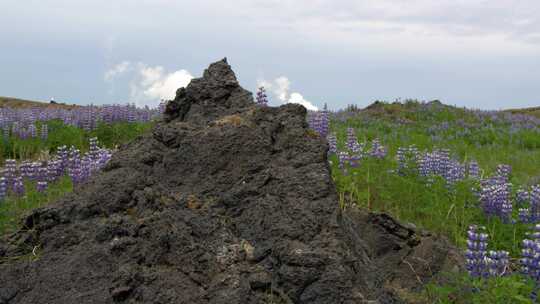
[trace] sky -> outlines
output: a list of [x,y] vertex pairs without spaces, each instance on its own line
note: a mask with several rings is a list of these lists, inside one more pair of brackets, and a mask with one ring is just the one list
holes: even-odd
[[200,77],[208,64],[226,56],[243,87],[253,92],[261,85],[267,89],[271,106],[295,101],[315,110],[327,103],[331,110],[354,104],[364,107],[376,100],[393,101],[397,99],[440,100],[447,104],[484,109],[498,109],[540,106],[540,0],[236,0],[232,1],[108,0],[1,0],[0,7],[0,95],[37,100],[54,100],[80,104],[135,103],[140,106],[156,106],[161,99],[172,99],[178,87],[187,85],[192,77]]

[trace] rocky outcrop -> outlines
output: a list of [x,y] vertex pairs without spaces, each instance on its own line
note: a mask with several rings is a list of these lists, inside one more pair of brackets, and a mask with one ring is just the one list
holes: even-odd
[[406,294],[417,289],[442,270],[453,267],[458,257],[445,240],[431,235],[418,233],[383,214],[374,214],[353,208],[341,210],[326,157],[327,144],[307,128],[305,107],[289,104],[274,108],[256,106],[249,92],[241,88],[226,59],[209,65],[202,78],[194,79],[186,88],[177,90],[176,98],[168,103],[164,119],[148,134],[121,148],[102,173],[92,178],[89,184],[49,206],[33,211],[24,221],[22,230],[0,243],[0,303],[201,303],[403,303],[407,301]]

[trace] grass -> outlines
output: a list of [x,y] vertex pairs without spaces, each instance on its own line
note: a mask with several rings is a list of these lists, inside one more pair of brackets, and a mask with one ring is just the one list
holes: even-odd
[[[537,130],[515,129],[507,122],[495,119],[480,119],[472,111],[436,104],[429,108],[414,102],[402,104],[380,103],[363,111],[354,111],[345,115],[337,114],[331,125],[331,130],[337,134],[339,147],[344,147],[347,127],[353,127],[359,140],[368,142],[378,138],[389,150],[389,156],[382,160],[370,159],[362,162],[360,166],[343,175],[337,165],[337,156],[330,156],[333,177],[336,184],[341,203],[352,201],[359,206],[375,211],[388,212],[400,220],[413,223],[418,227],[445,235],[457,246],[464,248],[466,228],[473,223],[486,226],[490,235],[489,249],[509,251],[514,259],[520,255],[520,243],[531,226],[524,224],[506,224],[497,219],[488,218],[483,214],[471,189],[477,185],[476,181],[466,180],[457,184],[454,190],[449,191],[443,180],[436,179],[428,186],[423,178],[412,173],[404,176],[394,173],[397,166],[395,155],[398,148],[413,145],[421,150],[447,147],[460,161],[477,160],[483,170],[484,177],[491,175],[498,164],[510,164],[513,169],[511,180],[514,185],[531,185],[540,183],[540,134]],[[77,128],[63,125],[61,121],[52,121],[48,123],[50,137],[46,141],[9,139],[3,141],[0,150],[0,163],[6,158],[38,158],[40,154],[53,152],[60,145],[73,145],[83,150],[87,149],[88,138],[97,136],[102,144],[110,148],[129,141],[149,129],[152,125],[122,123],[111,125],[100,125],[95,131],[87,132]],[[425,303],[531,303],[529,296],[532,290],[532,283],[517,275],[487,280],[473,280],[466,274],[448,275],[446,284],[431,284],[419,295]],[[0,205],[0,234],[10,232],[18,227],[21,215],[34,208],[47,204],[67,192],[72,191],[72,185],[67,177],[60,182],[51,186],[45,195],[31,191],[23,198],[10,197],[8,201]],[[34,189],[33,185],[28,184],[27,189]],[[534,109],[525,112],[536,113]]]
[[[47,140],[35,139],[21,139],[12,137],[0,139],[0,166],[2,166],[5,159],[10,158],[21,160],[33,160],[45,158],[51,153],[55,152],[58,147],[64,145],[69,146],[73,145],[82,151],[87,151],[89,138],[97,137],[101,146],[112,148],[130,141],[152,128],[152,123],[128,123],[100,124],[94,131],[87,131],[71,126],[64,125],[60,120],[48,121],[49,135]],[[0,201],[0,235],[4,235],[14,231],[20,227],[20,221],[22,216],[31,210],[46,205],[60,197],[64,194],[73,190],[73,186],[69,177],[65,175],[60,181],[50,184],[46,193],[37,193],[35,182],[25,182],[26,194],[20,198],[10,193],[5,201]],[[42,126],[38,124],[38,130]]]
[[[498,164],[510,164],[513,170],[511,182],[515,185],[531,185],[540,183],[540,132],[531,130],[516,130],[507,122],[496,120],[480,120],[472,111],[440,105],[428,110],[419,104],[411,102],[404,105],[381,103],[367,110],[346,115],[337,114],[331,125],[331,130],[337,133],[339,149],[345,146],[347,127],[353,127],[360,142],[379,138],[389,149],[388,157],[382,160],[370,159],[362,161],[360,167],[348,169],[348,174],[344,175],[337,165],[339,161],[335,155],[331,156],[332,172],[340,197],[348,197],[359,206],[375,211],[388,212],[402,221],[414,223],[417,227],[445,235],[460,248],[465,248],[466,230],[470,224],[485,225],[490,235],[489,250],[508,250],[513,258],[519,258],[521,241],[531,228],[530,224],[506,224],[495,218],[487,218],[483,213],[471,189],[479,184],[474,180],[466,180],[457,184],[454,190],[449,191],[442,179],[437,179],[429,186],[425,179],[413,173],[403,176],[396,174],[397,164],[395,157],[398,147],[416,146],[421,150],[448,148],[459,161],[477,160],[483,170],[484,177],[491,175]],[[453,301],[436,299],[438,294],[442,299],[444,293],[453,288],[465,288],[458,284],[467,278],[460,279],[447,286],[430,286],[427,303],[527,303],[529,289],[523,288],[515,295],[508,295],[520,300],[508,300],[495,294],[504,286],[521,283],[521,276],[513,276],[495,281],[488,280],[485,286],[473,293],[451,291],[457,298]],[[517,219],[517,210],[515,206],[514,215]],[[471,286],[478,283],[466,282]]]
[[[152,123],[132,123],[122,122],[111,124],[99,124],[95,130],[89,132],[73,126],[65,125],[60,119],[47,122],[49,135],[47,139],[43,140],[39,138],[29,139],[21,139],[11,136],[7,139],[2,137],[0,140],[1,144],[0,149],[0,165],[8,158],[17,159],[36,159],[45,154],[54,153],[58,147],[63,145],[70,146],[74,146],[85,152],[88,148],[89,137],[97,137],[101,145],[108,148],[112,148],[130,141],[151,128]],[[37,124],[38,134],[40,134],[41,124]]]
[[446,274],[449,281],[446,285],[428,284],[422,294],[426,303],[439,304],[468,303],[488,303],[492,304],[503,303],[515,304],[522,303],[524,304],[533,302],[530,296],[535,288],[534,283],[530,280],[518,275],[513,275],[505,277],[494,278],[489,280],[475,279],[471,279],[468,275],[458,274]]
[[65,194],[73,190],[73,186],[71,180],[68,176],[65,176],[57,182],[49,185],[48,190],[44,193],[37,192],[35,182],[25,182],[26,193],[23,197],[10,196],[4,201],[0,203],[0,235],[8,234],[20,228],[21,217],[29,211],[46,205],[56,200]]

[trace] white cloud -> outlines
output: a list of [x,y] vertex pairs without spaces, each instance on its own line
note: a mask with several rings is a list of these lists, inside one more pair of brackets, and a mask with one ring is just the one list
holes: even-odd
[[304,97],[299,93],[295,92],[290,95],[288,102],[289,103],[295,103],[303,105],[306,109],[314,111],[316,111],[319,109],[310,102],[304,99]]
[[104,77],[105,81],[109,82],[111,81],[115,78],[127,72],[131,65],[132,64],[128,61],[124,61],[114,66],[105,72]]
[[260,78],[257,82],[258,87],[264,86],[267,91],[272,93],[281,103],[295,103],[303,105],[306,109],[314,111],[319,109],[309,101],[304,98],[301,94],[297,92],[289,93],[291,81],[285,76],[280,76],[272,81],[268,81]]
[[188,71],[184,70],[179,70],[169,74],[160,74],[154,81],[149,83],[150,84],[144,91],[144,95],[150,98],[157,99],[162,99],[169,100],[174,99],[176,92],[178,88],[187,86],[193,77]]
[[125,74],[130,74],[131,78],[129,85],[130,94],[129,101],[135,103],[139,106],[149,105],[150,106],[157,106],[162,99],[167,100],[173,99],[178,88],[187,86],[193,77],[189,71],[182,69],[168,73],[163,66],[148,66],[147,64],[139,62],[133,65],[128,61],[123,61],[105,72],[104,79],[113,86],[118,76]]
[[277,78],[276,78],[274,82],[275,84],[273,91],[281,102],[286,102],[288,98],[288,93],[290,85],[290,80],[286,77],[282,76]]
[[184,69],[179,70],[169,73],[168,74],[163,66],[148,66],[143,63],[138,63],[137,68],[137,72],[130,85],[130,97],[131,101],[139,105],[148,105],[157,106],[161,100],[169,100],[174,99],[176,91],[180,88],[187,86],[193,77],[191,73]]

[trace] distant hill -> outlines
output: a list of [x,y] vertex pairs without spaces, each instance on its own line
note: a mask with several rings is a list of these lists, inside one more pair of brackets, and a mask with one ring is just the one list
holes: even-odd
[[[417,100],[410,100],[403,102],[392,102],[376,101],[362,109],[354,105],[349,105],[346,110],[353,111],[363,111],[376,116],[390,116],[395,115],[404,111],[415,111],[420,104]],[[529,108],[515,109],[502,110],[503,113],[521,114],[533,116],[540,118],[540,107],[533,107]],[[462,110],[463,108],[445,104],[437,100],[426,103],[429,105],[436,107],[450,109],[458,109]]]
[[523,114],[535,116],[539,118],[540,118],[540,107],[533,107],[529,108],[519,109],[514,109],[506,110],[506,112],[509,112],[515,114]]
[[33,108],[37,107],[50,108],[63,108],[68,109],[78,107],[78,105],[68,105],[64,103],[55,103],[36,101],[25,100],[11,97],[0,97],[0,108]]

